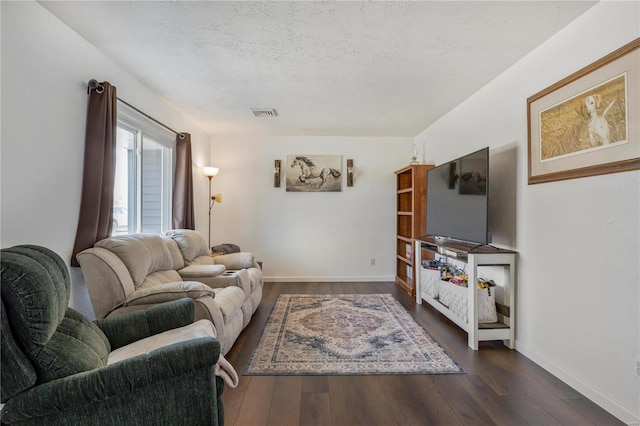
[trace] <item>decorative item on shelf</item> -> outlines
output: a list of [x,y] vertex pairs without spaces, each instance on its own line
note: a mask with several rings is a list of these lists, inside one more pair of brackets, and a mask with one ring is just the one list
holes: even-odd
[[208,246],[211,247],[211,210],[215,202],[221,203],[221,194],[217,194],[214,196],[211,195],[211,190],[212,178],[218,174],[220,168],[206,166],[208,167],[202,167],[203,174],[209,179],[209,186],[208,199],[209,206],[208,237]]
[[280,188],[281,176],[281,160],[275,160],[274,167],[274,187],[278,188],[279,186]]
[[418,154],[417,147],[416,143],[413,143],[412,146],[411,162],[410,163],[411,165],[420,164],[420,163],[418,160]]
[[352,188],[353,184],[353,179],[354,169],[353,171],[354,164],[354,160],[352,159],[347,159],[347,186]]

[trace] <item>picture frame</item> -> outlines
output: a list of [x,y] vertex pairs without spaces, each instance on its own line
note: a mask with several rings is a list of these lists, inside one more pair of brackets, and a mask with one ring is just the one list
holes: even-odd
[[528,129],[528,185],[640,169],[640,37],[604,57],[532,96],[527,99]]
[[285,179],[287,192],[342,192],[342,155],[320,155],[296,154],[286,156]]

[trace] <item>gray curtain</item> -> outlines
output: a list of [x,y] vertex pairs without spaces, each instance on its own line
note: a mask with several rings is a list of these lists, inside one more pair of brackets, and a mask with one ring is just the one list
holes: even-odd
[[173,193],[173,207],[172,205],[173,220],[172,225],[174,229],[195,229],[194,203],[193,194],[193,178],[191,148],[191,137],[189,133],[181,133],[177,135],[176,144],[176,160],[175,175]]
[[117,117],[117,102],[116,87],[107,82],[102,82],[89,89],[89,97],[86,128],[83,177],[80,212],[71,262],[71,266],[79,266],[75,255],[83,250],[91,247],[98,241],[110,236],[113,217],[113,211]]

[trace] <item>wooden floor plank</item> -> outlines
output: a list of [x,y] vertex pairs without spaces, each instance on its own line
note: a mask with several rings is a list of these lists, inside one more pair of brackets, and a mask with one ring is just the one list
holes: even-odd
[[[245,425],[258,426],[267,425],[272,404],[273,397],[275,390],[276,376],[262,377],[250,381],[247,387],[237,414],[233,424],[240,425]],[[224,424],[229,424],[226,420]]]
[[301,394],[301,409],[299,419],[299,425],[314,426],[332,425],[331,413],[332,413],[330,397],[330,393],[316,393],[306,392]]
[[280,376],[276,378],[274,386],[274,391],[267,424],[275,426],[298,426],[300,419],[302,400],[302,380],[303,376]]
[[560,425],[560,423],[553,417],[526,395],[511,395],[509,396],[503,396],[498,398],[502,405],[511,407],[521,417],[530,425],[542,425],[549,426]]
[[251,381],[250,377],[244,377],[240,376],[242,380],[239,380],[238,386],[234,389],[227,387],[224,388],[222,396],[223,405],[225,421],[228,424],[235,424],[236,419],[242,404],[243,398],[246,394],[246,389]]
[[389,377],[385,390],[390,401],[389,409],[397,420],[399,425],[461,425],[462,423],[446,399],[439,393],[431,375],[397,375]]
[[518,413],[516,409],[508,404],[501,403],[500,397],[488,386],[486,382],[476,375],[470,374],[462,376],[458,376],[462,387],[473,397],[476,402],[492,420],[494,424],[520,425],[524,425],[528,424],[524,418]]
[[391,414],[387,408],[390,404],[386,393],[380,384],[385,378],[369,376],[331,376],[329,380],[329,391],[332,414],[332,424],[374,425],[391,425],[396,424],[396,420]]
[[576,410],[564,400],[555,397],[548,389],[541,385],[536,381],[532,382],[527,380],[528,385],[525,389],[525,393],[541,407],[552,416],[560,423],[564,425],[592,425],[596,423]]
[[302,376],[302,392],[317,393],[328,393],[329,391],[328,376]]
[[450,375],[439,375],[432,378],[436,389],[453,409],[457,416],[463,424],[474,424],[491,425],[495,424],[491,418],[478,403],[471,393],[470,394],[462,383],[466,378]]

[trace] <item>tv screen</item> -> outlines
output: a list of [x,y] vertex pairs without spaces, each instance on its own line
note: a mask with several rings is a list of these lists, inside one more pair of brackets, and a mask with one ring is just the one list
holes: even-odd
[[488,208],[489,186],[488,174],[489,168],[489,149],[485,148],[430,169],[427,174],[426,211],[426,235],[453,239],[482,244],[490,244],[490,239],[488,227]]

